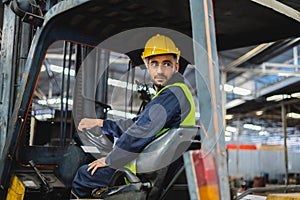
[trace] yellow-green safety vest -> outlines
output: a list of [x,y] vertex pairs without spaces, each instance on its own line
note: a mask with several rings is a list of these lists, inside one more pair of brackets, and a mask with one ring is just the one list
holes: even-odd
[[[181,88],[185,94],[191,106],[189,114],[185,117],[185,118],[180,124],[180,126],[194,126],[196,122],[195,119],[195,105],[193,99],[193,97],[190,91],[187,86],[183,83],[176,83],[166,86],[163,88],[158,92],[155,95],[152,99],[156,98],[162,91],[170,87],[176,86]],[[134,161],[131,162],[124,166],[136,175],[136,165]],[[167,131],[170,128],[165,128],[163,129],[157,133],[155,137],[158,137]],[[126,179],[125,181],[127,182]]]

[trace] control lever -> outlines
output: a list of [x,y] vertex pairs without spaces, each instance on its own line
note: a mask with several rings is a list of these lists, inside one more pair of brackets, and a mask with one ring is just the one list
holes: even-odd
[[32,160],[30,160],[29,163],[34,170],[38,176],[39,178],[42,182],[41,186],[43,191],[47,192],[46,193],[51,191],[51,189],[48,182],[44,176],[42,174],[37,168],[35,162]]

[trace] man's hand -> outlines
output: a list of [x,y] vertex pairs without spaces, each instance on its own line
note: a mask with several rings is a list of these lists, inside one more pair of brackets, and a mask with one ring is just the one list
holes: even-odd
[[87,171],[91,171],[91,175],[93,175],[96,171],[98,168],[107,166],[105,162],[105,157],[103,157],[94,161],[87,166],[89,166],[87,170]]
[[80,122],[78,126],[78,130],[81,131],[84,129],[90,129],[96,127],[96,126],[103,127],[103,120],[101,119],[95,119],[87,118],[83,118]]

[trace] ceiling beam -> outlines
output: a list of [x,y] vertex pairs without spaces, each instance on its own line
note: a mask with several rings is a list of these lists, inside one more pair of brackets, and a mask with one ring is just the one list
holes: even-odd
[[246,62],[252,58],[265,50],[271,46],[274,42],[269,43],[261,44],[257,46],[251,50],[235,60],[230,63],[224,67],[223,72],[228,72],[240,65]]
[[299,22],[300,22],[300,12],[297,10],[296,10],[291,7],[287,6],[287,5],[282,3],[275,0],[250,0],[252,1],[259,4],[272,9],[291,18]]
[[[295,76],[299,77],[300,75],[300,71],[297,70],[300,68],[300,66],[298,65],[287,64],[273,63],[263,63],[261,69],[251,68],[237,68],[229,70],[229,72],[240,73],[258,74],[265,75],[271,74],[280,76]],[[264,67],[268,67],[279,68],[277,67],[286,68],[288,69],[293,67],[294,71],[277,69],[267,69]]]

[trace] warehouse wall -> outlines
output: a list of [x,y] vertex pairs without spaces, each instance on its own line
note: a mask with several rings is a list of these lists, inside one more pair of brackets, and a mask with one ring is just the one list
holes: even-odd
[[[256,176],[260,176],[264,173],[268,173],[269,177],[269,181],[273,179],[277,179],[280,183],[284,181],[285,167],[284,151],[280,150],[228,150],[228,166],[229,176],[234,177],[243,177],[248,180],[252,179]],[[300,155],[300,152],[289,152],[288,156],[289,160],[288,165],[289,173],[300,173],[300,163],[299,159]]]

